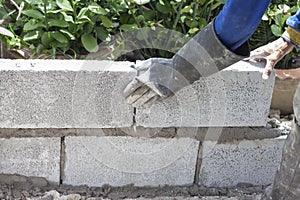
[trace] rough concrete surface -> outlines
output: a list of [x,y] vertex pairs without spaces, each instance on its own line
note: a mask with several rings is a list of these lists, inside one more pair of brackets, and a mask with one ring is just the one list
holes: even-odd
[[121,93],[125,86],[136,75],[136,71],[131,68],[132,63],[125,62],[74,60],[0,60],[0,127],[4,128],[101,128],[130,127],[133,123],[133,108],[126,103],[124,98]]
[[151,127],[204,127],[223,126],[227,127],[244,126],[265,126],[269,110],[275,78],[274,72],[267,82],[261,78],[264,64],[258,63],[250,63],[241,61],[207,78],[203,78],[192,85],[181,90],[173,97],[158,102],[149,108],[138,108],[136,114],[136,121],[138,126]]
[[276,170],[279,165],[281,159],[282,149],[286,136],[283,136],[273,139],[256,140],[250,141],[247,140],[224,144],[218,144],[212,141],[204,141],[202,148],[202,163],[199,178],[199,184],[208,187],[227,187],[239,185],[267,185],[273,182]]
[[145,138],[121,137],[66,137],[65,142],[66,147],[65,152],[66,158],[63,183],[73,185],[103,186],[104,184],[108,184],[112,186],[123,186],[129,184],[133,184],[137,186],[181,185],[191,185],[194,180],[197,155],[199,142],[188,138],[174,139],[153,138],[155,139]]
[[0,138],[0,173],[7,174],[18,174],[26,176],[35,177],[43,177],[50,181],[58,184],[60,180],[60,138],[16,138],[6,139]]
[[[60,185],[41,187],[36,186],[28,187],[30,185],[24,186],[23,182],[20,183],[16,182],[13,184],[0,183],[0,199],[15,200],[19,199],[34,200],[47,200],[51,199],[60,200],[97,200],[110,199],[114,200],[125,199],[136,199],[140,200],[145,199],[160,199],[164,200],[173,199],[183,200],[194,199],[221,200],[225,199],[228,200],[253,200],[260,196],[265,189],[262,187],[254,187],[240,188],[236,187],[230,188],[205,188],[197,185],[189,186],[175,186],[153,187],[135,187],[131,185],[120,187],[112,187],[107,185],[99,188],[100,187],[74,186]],[[18,177],[22,179],[26,177]]]

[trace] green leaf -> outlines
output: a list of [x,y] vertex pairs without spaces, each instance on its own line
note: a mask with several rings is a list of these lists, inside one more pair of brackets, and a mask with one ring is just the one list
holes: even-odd
[[157,3],[156,7],[158,11],[162,13],[169,14],[171,11],[171,9],[168,5],[164,5],[160,3]]
[[44,19],[44,15],[40,12],[36,10],[30,9],[28,10],[23,10],[22,13],[23,14],[29,17],[36,19]]
[[24,41],[29,41],[37,39],[41,36],[41,31],[33,31],[26,33],[23,38]]
[[88,10],[88,8],[84,8],[86,7],[82,8],[78,14],[77,19],[77,23],[80,24],[87,22],[91,22],[91,20],[86,14]]
[[68,27],[68,23],[63,20],[55,19],[53,19],[48,22],[49,27]]
[[3,35],[10,37],[12,37],[13,39],[14,35],[10,30],[9,30],[3,27],[0,27],[0,34]]
[[100,26],[101,27],[96,27],[95,30],[97,34],[97,36],[100,40],[105,41],[109,40],[109,35],[106,29],[105,28]]
[[62,16],[63,14],[64,19],[66,22],[70,22],[74,23],[73,16],[68,15],[64,12],[61,12]]
[[53,39],[51,38],[51,34],[48,32],[44,32],[41,37],[41,42],[43,45],[47,47],[49,44]]
[[93,23],[90,18],[89,18],[86,16],[82,16],[79,20],[78,18],[76,24],[83,24],[87,22],[89,22]]
[[182,14],[185,13],[190,13],[192,10],[192,5],[188,5],[190,6],[185,6],[181,11],[180,13]]
[[112,25],[112,21],[110,20],[105,16],[101,16],[101,18],[103,25],[107,28],[111,27]]
[[57,5],[62,9],[73,12],[73,9],[69,1],[67,0],[56,0]]
[[62,30],[59,31],[61,32],[66,35],[67,35],[70,40],[75,40],[76,39],[74,35],[67,31],[62,29]]
[[199,21],[199,27],[201,31],[207,24],[207,22],[205,18],[200,18]]
[[220,7],[221,3],[216,3],[212,6],[211,10],[215,10],[216,8]]
[[86,16],[86,11],[87,13],[88,9],[89,8],[83,7],[79,12],[77,16],[78,19],[82,18],[80,17]]
[[149,11],[146,11],[143,13],[145,20],[149,21],[150,19],[152,22],[153,18],[154,20],[156,15],[155,12],[151,10],[147,10]]
[[52,38],[61,43],[65,43],[64,44],[68,43],[68,40],[66,36],[60,32],[58,31],[53,31],[51,32],[50,33]]
[[137,21],[139,22],[143,22],[145,19],[143,15],[140,15],[136,17]]
[[91,34],[85,34],[81,36],[81,41],[85,49],[89,52],[97,52],[99,47],[98,46],[96,38]]
[[141,5],[146,4],[150,2],[150,0],[134,0],[135,3],[139,5]]
[[92,4],[94,5],[89,5],[88,8],[90,11],[96,14],[105,15],[107,14],[107,11],[101,7],[97,4]]
[[40,28],[44,28],[45,26],[43,23],[38,21],[34,19],[32,19],[25,24],[23,29],[26,31],[29,31],[34,30]]
[[43,2],[43,0],[25,0],[25,2],[27,2],[28,4],[39,5],[37,4],[42,4]]
[[271,27],[271,30],[274,35],[280,37],[282,35],[282,31],[280,27],[277,25],[273,24]]
[[63,14],[64,12],[64,10],[63,9],[59,9],[57,10],[48,10],[47,13],[54,14],[60,13]]
[[42,44],[38,44],[38,46],[36,48],[36,53],[40,54],[40,52],[41,54],[44,49],[44,46]]
[[126,31],[136,29],[138,28],[137,24],[124,24],[122,25],[121,25],[120,29]]

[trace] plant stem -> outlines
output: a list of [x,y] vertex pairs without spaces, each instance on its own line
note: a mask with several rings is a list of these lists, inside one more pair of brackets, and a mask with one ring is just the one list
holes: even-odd
[[48,17],[47,10],[48,0],[44,0],[44,7],[45,21],[46,30],[48,31],[49,27],[48,22]]
[[130,6],[127,0],[124,0],[124,1],[128,8],[133,17],[139,28],[143,28],[142,27],[138,20],[137,19],[136,15],[134,14],[130,8]]
[[195,4],[193,11],[193,21],[195,21],[195,20],[199,6],[199,2],[198,0]]
[[183,5],[183,1],[182,1],[179,7],[179,8],[178,12],[174,7],[175,6],[172,6],[177,15],[176,16],[172,29],[174,30],[176,28],[180,18],[181,12]]

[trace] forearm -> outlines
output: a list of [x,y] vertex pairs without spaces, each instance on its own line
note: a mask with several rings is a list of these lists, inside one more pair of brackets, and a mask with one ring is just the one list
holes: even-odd
[[284,39],[294,45],[299,49],[300,49],[300,9],[299,9],[296,14],[292,16],[289,18],[288,19],[286,23],[288,26],[287,30],[286,30],[282,36]]
[[222,10],[218,15],[215,20],[215,30],[217,35],[224,45],[228,47],[231,51],[235,51],[239,47],[247,41],[254,32],[259,24],[263,15],[267,8],[271,0],[251,0],[247,1],[243,0],[227,0]]

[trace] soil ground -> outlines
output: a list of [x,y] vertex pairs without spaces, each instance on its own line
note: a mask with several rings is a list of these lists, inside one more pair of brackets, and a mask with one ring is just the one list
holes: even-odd
[[20,184],[9,185],[5,184],[0,184],[0,199],[3,200],[95,200],[110,199],[114,200],[121,199],[131,199],[144,200],[148,199],[161,200],[259,200],[264,190],[264,187],[252,187],[216,188],[206,188],[194,185],[195,186],[185,187],[168,186],[157,188],[140,188],[129,185],[129,186],[118,188],[107,186],[101,188],[81,186],[76,187],[72,186],[63,186],[65,185],[39,188],[40,187],[25,188]]

